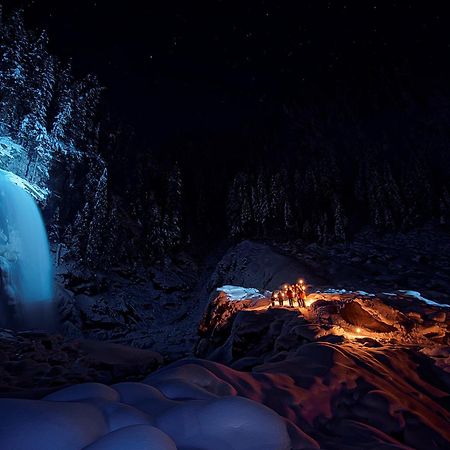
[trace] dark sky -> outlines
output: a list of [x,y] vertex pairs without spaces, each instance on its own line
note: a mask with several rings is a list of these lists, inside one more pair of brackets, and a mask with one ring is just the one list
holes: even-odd
[[[334,92],[342,88],[342,80],[366,79],[366,75],[382,66],[405,73],[412,81],[449,76],[450,22],[446,1],[334,1],[312,0],[283,1],[225,0],[192,1],[184,0],[145,1],[81,0],[30,0],[21,2],[26,6],[26,17],[30,25],[47,27],[51,38],[51,48],[61,57],[72,57],[76,73],[96,72],[106,89],[105,102],[116,116],[136,126],[138,132],[148,134],[151,141],[186,132],[195,134],[217,130],[222,131],[241,127],[248,122],[262,126],[277,117],[283,106],[302,93],[311,90]],[[6,8],[20,4],[20,0],[2,1]]]

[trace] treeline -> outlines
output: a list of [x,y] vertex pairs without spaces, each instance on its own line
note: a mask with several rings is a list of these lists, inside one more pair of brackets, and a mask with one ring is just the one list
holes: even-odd
[[350,100],[320,108],[296,108],[286,113],[285,148],[273,149],[277,158],[263,156],[258,169],[238,173],[230,185],[227,202],[228,229],[231,237],[289,237],[322,242],[345,241],[364,226],[371,226],[382,232],[406,230],[433,220],[444,226],[450,225],[450,165],[449,100],[443,95],[427,99],[426,105],[415,103],[413,96],[409,97],[406,110],[396,103],[389,105],[389,110],[372,108],[370,113],[359,117]]

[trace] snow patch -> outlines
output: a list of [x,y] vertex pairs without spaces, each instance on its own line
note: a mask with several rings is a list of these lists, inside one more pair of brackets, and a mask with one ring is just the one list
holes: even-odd
[[369,293],[368,293],[364,291],[359,290],[357,291],[356,292],[356,293],[364,296],[373,297],[376,295]]
[[351,291],[347,291],[346,289],[334,289],[330,288],[323,291],[318,290],[317,293],[334,294],[344,294],[351,293]]
[[260,293],[258,289],[254,288],[246,288],[238,286],[226,285],[218,288],[217,289],[218,292],[223,292],[227,295],[229,299],[233,301],[237,301],[247,299],[255,299],[264,298],[264,296]]
[[415,298],[431,306],[447,308],[450,308],[450,304],[442,304],[435,302],[435,301],[424,298],[420,293],[420,292],[409,290],[400,290],[399,292],[403,293],[404,294]]
[[30,182],[11,172],[0,169],[0,173],[6,177],[10,181],[14,184],[28,192],[31,195],[38,201],[43,202],[47,197],[49,193],[49,190],[45,188],[42,188]]
[[7,158],[12,159],[18,156],[26,156],[26,151],[21,145],[17,144],[8,137],[4,136],[0,136],[0,158]]

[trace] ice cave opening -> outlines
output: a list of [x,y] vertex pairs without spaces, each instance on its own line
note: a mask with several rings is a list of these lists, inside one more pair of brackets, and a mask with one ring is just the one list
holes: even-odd
[[53,301],[54,297],[53,272],[48,240],[46,231],[39,208],[32,196],[16,183],[12,182],[9,172],[0,170],[0,326],[11,328],[36,328],[45,329],[52,328],[54,317]]

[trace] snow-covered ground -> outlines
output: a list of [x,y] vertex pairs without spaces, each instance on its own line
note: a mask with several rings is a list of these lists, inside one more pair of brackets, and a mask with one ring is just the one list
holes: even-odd
[[[202,366],[187,362],[164,369],[151,375],[141,383],[121,383],[110,386],[98,383],[88,383],[72,386],[53,393],[41,400],[0,399],[0,439],[2,448],[20,450],[77,449],[102,450],[128,449],[139,450],[151,449],[158,450],[194,449],[203,450],[288,450],[292,448],[286,422],[278,413],[262,404],[237,395],[236,389],[229,383]],[[305,438],[315,448],[313,439]]]
[[420,292],[409,290],[401,290],[400,292],[406,295],[417,298],[419,300],[429,305],[434,306],[445,308],[450,308],[450,304],[444,304],[438,303],[432,300],[427,299],[422,296]]
[[246,288],[239,286],[230,285],[226,285],[218,288],[217,289],[218,292],[224,292],[228,296],[229,300],[236,301],[246,299],[255,299],[264,298],[264,294],[263,296],[258,289],[252,288]]

